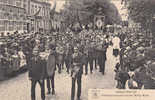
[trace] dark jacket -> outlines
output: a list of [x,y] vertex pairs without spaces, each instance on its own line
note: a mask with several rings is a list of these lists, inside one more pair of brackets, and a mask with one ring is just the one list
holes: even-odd
[[82,74],[83,72],[83,67],[82,67],[84,63],[83,56],[81,52],[79,52],[76,56],[73,52],[72,57],[71,63],[72,65],[71,69],[72,75],[72,77],[75,77]]
[[52,51],[48,57],[47,64],[46,68],[47,66],[46,70],[47,74],[47,76],[53,76],[55,72],[56,64],[56,52],[54,51],[53,53]]
[[29,77],[31,77],[33,81],[34,80],[40,80],[45,78],[46,62],[46,61],[41,59],[41,57],[37,57],[37,59],[36,61],[33,57],[32,60],[32,64],[31,62],[32,65],[29,69],[28,67],[29,71]]

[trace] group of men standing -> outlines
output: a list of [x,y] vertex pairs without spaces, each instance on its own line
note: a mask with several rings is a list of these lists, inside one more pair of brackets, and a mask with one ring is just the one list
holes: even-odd
[[[83,69],[85,69],[85,75],[89,74],[88,73],[88,67],[90,67],[90,72],[92,75],[93,71],[94,63],[95,61],[95,69],[97,69],[97,65],[99,65],[99,70],[104,76],[105,70],[106,52],[108,47],[106,41],[101,41],[100,46],[98,49],[95,49],[95,46],[89,46],[92,42],[87,43],[87,45],[83,44],[82,42],[74,40],[73,44],[66,44],[66,48],[67,47],[64,51],[66,51],[62,54],[64,55],[63,59],[64,58],[61,64],[61,71],[62,69],[64,64],[62,63],[65,63],[67,71],[67,72],[71,74],[72,80],[71,96],[71,100],[74,100],[75,96],[75,85],[77,81],[77,100],[80,100],[81,94],[81,85],[82,79]],[[51,93],[51,87],[53,96],[55,93],[55,84],[54,80],[55,76],[55,70],[60,70],[57,62],[59,57],[58,58],[59,55],[56,49],[60,47],[57,45],[58,41],[54,39],[55,41],[56,42],[51,41],[53,40],[51,39],[48,44],[48,50],[43,51],[46,52],[48,55],[45,57],[42,56],[42,53],[44,53],[40,51],[40,44],[35,41],[36,42],[33,49],[32,50],[32,55],[33,56],[29,57],[29,68],[28,66],[29,74],[29,78],[31,81],[31,100],[36,100],[35,97],[35,91],[36,83],[39,83],[41,88],[41,96],[42,100],[45,100],[45,82],[43,81],[47,80],[48,95],[49,94]]]
[[[105,72],[105,64],[107,57],[106,53],[107,51],[108,46],[111,45],[111,41],[112,42],[109,38],[109,36],[102,33],[99,33],[99,34],[98,38],[95,34],[91,33],[93,34],[88,34],[88,39],[82,39],[78,40],[78,38],[74,40],[74,36],[69,38],[71,38],[66,44],[63,39],[59,39],[57,40],[55,36],[50,36],[50,34],[47,34],[48,38],[44,34],[38,33],[36,33],[29,36],[22,42],[25,45],[21,45],[22,52],[24,53],[26,59],[26,63],[28,68],[29,74],[29,78],[31,81],[31,100],[36,100],[35,93],[35,87],[38,82],[41,88],[41,96],[42,100],[45,100],[45,81],[46,79],[47,83],[48,94],[52,93],[53,96],[55,93],[55,81],[54,83],[55,76],[55,72],[57,69],[60,74],[62,69],[65,64],[67,70],[66,70],[69,75],[70,72],[72,80],[71,96],[71,100],[74,100],[75,96],[75,85],[77,81],[77,99],[80,100],[81,94],[81,89],[82,75],[84,71],[86,76],[87,75],[89,71],[87,70],[90,69],[90,73],[92,74],[94,69],[97,69],[98,65],[99,67],[99,72],[101,72],[104,76]],[[115,48],[114,49],[114,54],[118,55],[119,49],[118,51],[118,47],[117,47]],[[58,51],[59,47],[64,49],[61,55]],[[91,37],[94,35],[94,37],[98,41],[96,41]],[[61,57],[58,56],[63,56],[59,64],[58,60],[59,61]],[[42,54],[46,53],[46,57]],[[47,44],[48,48],[45,48]],[[89,32],[89,30],[85,32]],[[85,71],[82,70],[84,69]]]
[[[40,56],[39,51],[37,48],[34,48],[33,51],[33,56],[31,60],[31,66],[29,66],[29,78],[31,81],[31,100],[36,100],[35,97],[35,91],[36,83],[40,83],[39,84],[41,88],[41,96],[42,100],[45,100],[45,86],[44,82],[46,78],[47,79],[47,83],[48,93],[49,95],[51,92],[51,85],[52,87],[52,95],[54,95],[55,94],[54,81],[56,66],[56,54],[55,47],[54,45],[51,49],[50,47],[50,53],[47,60]],[[75,90],[75,85],[77,79],[78,88],[78,91],[77,96],[78,100],[80,100],[81,92],[81,79],[83,70],[82,55],[78,50],[78,48],[76,47],[74,47],[74,53],[72,54],[71,63],[72,64],[71,69],[72,85],[71,100],[74,100]]]

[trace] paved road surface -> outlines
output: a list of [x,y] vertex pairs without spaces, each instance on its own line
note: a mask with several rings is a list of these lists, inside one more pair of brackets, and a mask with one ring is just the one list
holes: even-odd
[[[115,65],[117,61],[115,57],[112,56],[112,47],[109,47],[107,51],[107,59],[108,59],[106,63],[106,71],[104,77],[100,72],[99,74],[98,69],[93,71],[93,74],[90,74],[90,72],[87,76],[83,75],[82,80],[82,97],[81,95],[82,100],[88,100],[87,94],[89,89],[92,88],[102,88],[111,89],[115,88],[114,73],[113,68],[114,70],[114,65]],[[31,85],[29,80],[28,79],[28,74],[27,72],[25,73],[20,75],[16,77],[6,81],[0,83],[0,98],[3,100],[31,100],[30,97],[30,89]],[[46,95],[46,100],[70,100],[71,83],[71,79],[70,75],[67,74],[65,70],[60,74],[59,75],[56,71],[55,82],[56,95],[52,96],[53,95]],[[36,92],[36,100],[41,100],[40,93],[40,89],[38,84],[37,83]],[[46,87],[46,91],[47,93],[47,89]]]

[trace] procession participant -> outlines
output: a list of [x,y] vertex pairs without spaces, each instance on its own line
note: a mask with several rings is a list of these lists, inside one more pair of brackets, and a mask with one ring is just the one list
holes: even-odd
[[14,53],[11,57],[12,59],[12,63],[13,75],[15,75],[15,73],[19,70],[20,66],[20,57],[19,57],[17,49],[12,50],[14,51]]
[[108,46],[107,42],[104,40],[103,45],[103,62],[102,66],[103,70],[102,68],[102,74],[106,73],[105,72],[105,63],[107,59],[107,55],[106,54]]
[[27,64],[26,63],[25,55],[24,55],[22,46],[20,46],[18,53],[18,54],[20,58],[20,67],[22,67]]
[[84,49],[84,54],[85,64],[84,62],[85,68],[85,75],[89,74],[88,73],[88,62],[89,64],[88,56],[88,52],[89,46],[88,48],[89,44],[89,40],[86,40],[86,45]]
[[66,46],[66,40],[64,34],[65,33],[62,33],[61,44],[63,45],[61,45],[63,48],[63,52],[62,57],[63,55],[62,64],[62,69],[64,69],[65,62],[65,58]]
[[72,55],[72,62],[71,73],[72,81],[71,96],[71,100],[74,100],[75,92],[75,86],[77,80],[78,89],[77,87],[77,100],[80,100],[81,94],[81,82],[83,70],[83,60],[82,53],[80,53],[77,47],[74,47],[74,53]]
[[97,57],[98,59],[96,47],[96,42],[94,42],[93,52],[94,50],[93,54],[93,58],[95,63],[95,69],[97,69]]
[[99,71],[104,75],[105,71],[105,67],[106,55],[106,51],[107,49],[105,41],[101,41],[99,45],[100,45],[98,49],[98,56],[99,54],[98,58],[98,62],[100,69]]
[[86,47],[82,44],[82,40],[80,39],[78,39],[77,44],[77,46],[79,50],[83,55],[84,53],[84,47]]
[[90,45],[89,43],[88,52],[88,61],[90,65],[90,72],[92,75],[93,67],[93,59],[94,61],[93,56],[93,51],[94,53],[93,49],[94,51],[93,46],[93,42],[91,41]]
[[63,67],[62,68],[63,64],[62,66],[63,60],[63,58],[64,50],[60,43],[59,43],[56,48],[56,54],[57,52],[56,60],[57,58],[56,63],[58,67],[58,73],[61,73],[61,71]]
[[115,35],[112,41],[113,45],[113,54],[116,58],[118,56],[120,47],[120,40],[118,36],[116,35]]
[[32,57],[33,53],[32,55],[33,51],[32,53],[33,49],[33,47],[29,40],[31,38],[29,38],[24,42],[23,49],[22,50],[24,54],[26,59],[26,63],[27,67],[31,67],[32,64],[31,63],[32,59],[31,61]]
[[46,69],[44,68],[46,68],[44,64],[46,63],[41,59],[41,58],[39,54],[39,52],[38,48],[34,48],[33,51],[32,64],[33,65],[28,68],[29,72],[29,78],[31,81],[31,100],[36,100],[35,93],[35,88],[37,83],[39,83],[41,90],[41,99],[44,100],[45,100],[45,92],[44,83],[45,71]]
[[49,54],[47,62],[47,67],[46,65],[47,69],[46,68],[47,75],[47,82],[48,94],[50,94],[51,92],[51,87],[52,85],[52,95],[56,94],[55,93],[55,87],[54,83],[55,85],[54,79],[55,75],[56,63],[56,56],[55,45],[51,44],[49,46],[50,50],[50,54]]
[[69,74],[69,70],[71,65],[71,57],[73,53],[73,49],[70,43],[69,44],[68,42],[67,47],[65,58],[65,60],[64,58],[67,70],[68,75]]
[[40,44],[41,50],[42,52],[46,50],[45,49],[46,37],[42,36],[40,39]]
[[107,25],[106,27],[107,31],[106,29],[107,35],[109,35],[108,40],[110,45],[114,45],[112,43],[112,36],[113,30],[114,30],[112,25]]

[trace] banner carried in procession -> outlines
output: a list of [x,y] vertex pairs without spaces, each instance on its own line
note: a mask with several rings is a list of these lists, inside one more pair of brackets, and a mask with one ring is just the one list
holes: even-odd
[[101,30],[105,28],[105,16],[101,15],[96,15],[94,18],[94,29],[98,29]]

